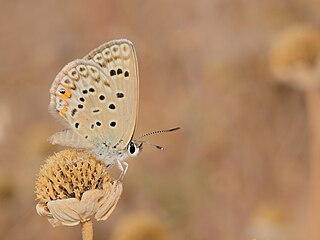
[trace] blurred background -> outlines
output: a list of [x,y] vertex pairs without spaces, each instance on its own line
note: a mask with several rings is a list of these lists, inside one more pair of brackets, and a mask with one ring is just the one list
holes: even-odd
[[0,239],[76,239],[80,239],[80,227],[52,227],[45,218],[38,216],[35,210],[34,182],[40,167],[48,156],[64,148],[47,143],[47,137],[64,128],[47,111],[49,100],[49,88],[55,76],[63,66],[74,59],[82,57],[105,41],[120,38],[127,38],[134,42],[138,56],[140,76],[140,102],[137,135],[150,131],[178,126],[183,128],[178,132],[152,136],[148,140],[166,147],[164,152],[146,145],[140,157],[128,160],[130,166],[124,181],[124,193],[115,211],[107,221],[94,223],[95,239],[129,240],[210,240],[256,239],[261,240],[292,240],[307,239],[310,213],[317,212],[309,206],[318,185],[311,184],[310,137],[305,91],[277,81],[269,66],[270,49],[278,35],[294,24],[311,24],[317,27],[320,23],[319,12],[320,2],[316,0],[276,0],[262,1],[244,0],[154,1],[132,0],[105,1],[101,0],[87,1],[72,0],[66,1],[15,0],[11,1],[0,1],[0,232]]

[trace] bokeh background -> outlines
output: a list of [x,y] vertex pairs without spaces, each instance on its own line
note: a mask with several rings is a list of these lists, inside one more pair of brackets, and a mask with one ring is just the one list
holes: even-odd
[[80,239],[80,227],[51,227],[47,220],[37,215],[35,208],[34,182],[40,167],[48,156],[62,149],[47,142],[47,137],[63,128],[47,111],[50,85],[56,75],[64,65],[76,58],[80,58],[105,41],[120,38],[127,38],[134,42],[138,54],[140,77],[140,102],[137,135],[153,130],[182,126],[181,131],[149,137],[149,141],[165,146],[165,152],[146,146],[139,157],[128,161],[130,166],[124,181],[124,194],[115,211],[107,221],[94,223],[95,239],[129,240],[210,240],[256,239],[261,240],[294,240],[307,239],[310,196],[310,191],[309,131],[304,92],[277,82],[269,67],[269,53],[275,37],[291,25],[305,23],[318,26],[320,22],[319,14],[320,2],[316,0],[281,0],[255,1],[251,0],[147,1],[142,0],[92,1],[71,0],[67,1],[14,0],[10,1],[0,1],[0,222],[0,239]]

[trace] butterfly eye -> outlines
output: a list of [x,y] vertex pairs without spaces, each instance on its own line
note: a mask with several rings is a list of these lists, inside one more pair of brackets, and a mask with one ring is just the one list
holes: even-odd
[[138,155],[140,149],[132,142],[128,145],[128,149],[129,155],[131,155],[133,157]]

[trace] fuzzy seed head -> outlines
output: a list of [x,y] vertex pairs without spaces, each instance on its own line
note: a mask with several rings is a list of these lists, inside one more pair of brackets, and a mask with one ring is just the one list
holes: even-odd
[[72,198],[80,200],[84,192],[93,189],[102,189],[106,182],[114,182],[106,170],[106,165],[100,161],[96,160],[92,155],[85,151],[73,150],[65,150],[55,154],[47,159],[46,164],[41,168],[36,181],[35,191],[37,200],[41,203],[47,203],[51,201]]

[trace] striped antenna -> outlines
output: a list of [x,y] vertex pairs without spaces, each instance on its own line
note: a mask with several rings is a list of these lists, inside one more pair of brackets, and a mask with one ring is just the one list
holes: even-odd
[[137,137],[136,141],[145,137],[148,136],[156,134],[170,132],[175,131],[180,129],[180,127],[176,127],[174,128],[163,130],[159,130],[151,132],[144,134],[138,138]]

